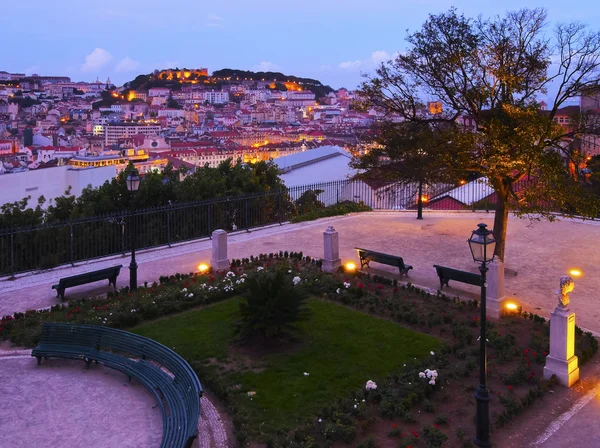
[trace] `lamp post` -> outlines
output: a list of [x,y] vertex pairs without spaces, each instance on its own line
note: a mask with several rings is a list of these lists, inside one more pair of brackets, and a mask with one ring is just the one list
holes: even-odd
[[137,169],[133,169],[127,177],[126,180],[127,188],[131,195],[130,224],[131,246],[131,261],[129,266],[130,274],[130,291],[135,291],[137,288],[137,265],[135,256],[136,244],[136,234],[137,230],[135,224],[135,218],[134,214],[135,206],[135,199],[136,193],[139,188],[141,180]]
[[476,404],[476,434],[474,442],[477,446],[486,447],[491,446],[489,432],[489,407],[490,395],[487,387],[486,380],[487,359],[486,354],[486,274],[488,270],[487,264],[493,261],[495,253],[496,241],[493,232],[487,229],[487,224],[480,223],[477,230],[473,231],[471,236],[468,241],[473,258],[476,263],[480,263],[481,281],[480,326],[480,376],[479,385],[475,392]]

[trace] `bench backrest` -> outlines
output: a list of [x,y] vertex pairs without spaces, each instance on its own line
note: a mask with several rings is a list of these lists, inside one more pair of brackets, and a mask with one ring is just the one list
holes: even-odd
[[[191,416],[199,416],[200,410],[200,403],[199,398],[202,394],[202,388],[196,374],[188,363],[179,355],[167,347],[149,338],[125,331],[101,326],[58,323],[47,323],[43,323],[40,344],[57,344],[75,347],[82,347],[120,354],[125,357],[134,358],[141,358],[166,368],[173,375],[173,383],[182,395]],[[191,418],[187,429],[190,433],[194,433],[198,418]]]
[[404,268],[404,262],[402,257],[392,255],[364,249],[356,248],[355,249],[359,254],[359,258],[368,258],[375,262],[379,262],[385,264],[398,266],[400,268]]
[[473,273],[452,268],[442,266],[438,265],[433,265],[439,277],[447,278],[453,280],[477,286],[481,286],[481,279],[480,275]]
[[60,287],[65,287],[76,286],[101,280],[107,279],[111,277],[118,276],[120,272],[122,265],[120,265],[111,267],[85,273],[63,278],[60,279],[59,284]]

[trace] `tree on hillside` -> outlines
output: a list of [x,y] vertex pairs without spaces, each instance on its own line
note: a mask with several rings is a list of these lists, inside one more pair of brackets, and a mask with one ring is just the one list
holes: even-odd
[[166,106],[169,108],[180,109],[181,107],[177,101],[173,98],[172,92],[170,92],[167,101]]
[[417,207],[417,219],[422,219],[425,186],[442,183],[452,184],[465,177],[464,173],[458,168],[459,164],[452,157],[454,145],[451,140],[456,138],[453,128],[448,126],[444,123],[432,123],[413,121],[406,121],[398,123],[386,121],[377,124],[372,135],[370,148],[366,155],[354,158],[352,164],[360,173],[357,177],[361,179],[375,181],[395,187],[399,185],[403,186],[409,191],[415,188]]
[[[494,232],[498,241],[497,256],[503,262],[509,207],[520,215],[553,218],[548,209],[541,206],[542,200],[550,202],[556,210],[569,214],[598,216],[598,202],[583,188],[579,171],[567,169],[572,161],[576,167],[580,155],[569,142],[582,135],[595,131],[588,115],[573,116],[568,127],[562,127],[554,119],[559,111],[570,99],[599,90],[600,69],[600,33],[590,31],[583,25],[575,23],[557,25],[550,40],[546,22],[546,12],[541,9],[508,12],[502,17],[470,19],[452,9],[438,15],[430,15],[420,30],[407,36],[408,48],[393,60],[380,65],[373,76],[368,78],[361,87],[364,105],[400,115],[406,121],[418,123],[444,123],[457,137],[450,140],[454,167],[486,176],[497,197]],[[442,101],[445,112],[435,115],[423,114],[419,106],[426,100]],[[457,123],[458,117],[469,117],[476,126],[470,137],[464,139],[464,128]],[[525,174],[538,180],[526,184],[517,192],[514,185]],[[549,93],[552,99],[546,111],[539,109],[540,96]]]

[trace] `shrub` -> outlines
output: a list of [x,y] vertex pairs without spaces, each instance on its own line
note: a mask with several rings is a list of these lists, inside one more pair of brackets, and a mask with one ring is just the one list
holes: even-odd
[[307,209],[306,213],[302,214],[291,219],[291,222],[295,223],[300,222],[314,220],[325,217],[335,216],[358,212],[371,211],[372,209],[362,203],[357,203],[350,201],[345,201],[335,204],[322,208],[311,208]]
[[374,439],[373,436],[370,436],[369,439],[364,442],[359,444],[357,447],[358,448],[376,448],[376,444]]
[[428,426],[423,429],[423,437],[427,444],[427,448],[435,448],[442,447],[443,443],[449,438],[437,428],[430,426]]
[[294,285],[293,279],[282,270],[262,272],[247,279],[247,288],[242,295],[243,300],[239,306],[239,319],[236,325],[236,331],[242,339],[255,337],[272,338],[279,337],[296,330],[294,324],[309,317],[309,311],[306,305],[308,295],[301,285]]
[[515,385],[520,384],[524,382],[528,379],[528,375],[530,371],[526,364],[522,361],[508,374],[502,375],[502,379],[505,385]]

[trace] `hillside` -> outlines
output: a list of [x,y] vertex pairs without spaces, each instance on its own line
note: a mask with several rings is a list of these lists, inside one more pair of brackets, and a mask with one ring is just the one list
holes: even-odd
[[280,90],[308,90],[314,92],[317,98],[325,96],[334,90],[329,86],[324,85],[318,80],[287,75],[279,72],[256,72],[227,68],[215,71],[209,76],[205,69],[194,70],[185,68],[181,69],[173,69],[157,70],[150,74],[143,74],[124,84],[125,89],[138,90],[146,90],[153,87],[168,87],[174,90],[179,90],[184,84],[203,84],[211,88],[219,89],[226,85],[235,85],[245,81],[270,82],[269,88]]

